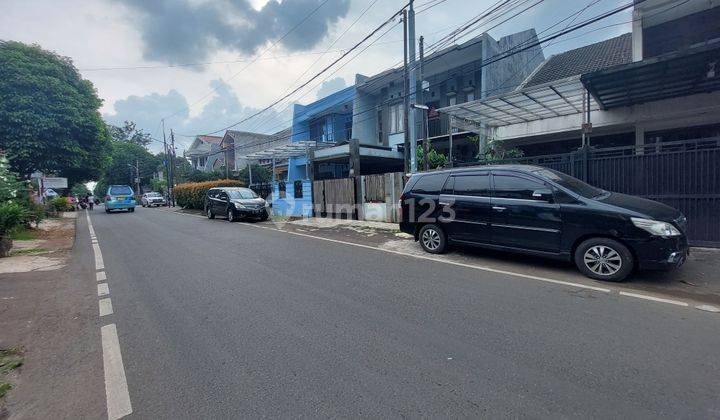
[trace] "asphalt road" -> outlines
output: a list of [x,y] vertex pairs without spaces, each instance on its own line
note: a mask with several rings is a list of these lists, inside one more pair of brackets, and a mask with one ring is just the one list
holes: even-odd
[[104,259],[114,314],[104,317],[101,323],[116,323],[135,418],[362,417],[546,417],[720,418],[720,316],[712,313],[425,260],[283,233],[254,226],[138,208],[135,213],[109,214],[95,210],[92,220]]

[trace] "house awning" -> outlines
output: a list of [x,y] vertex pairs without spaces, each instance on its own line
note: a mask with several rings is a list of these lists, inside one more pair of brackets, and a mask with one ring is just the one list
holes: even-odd
[[305,156],[310,149],[315,149],[329,147],[334,145],[334,143],[319,142],[313,141],[297,141],[299,142],[289,143],[242,156],[241,158],[253,160],[285,159],[292,157]]
[[712,45],[693,48],[689,51],[677,52],[636,62],[610,68],[583,75],[580,80],[603,109],[609,109],[676,97],[711,92],[720,89],[720,45]]
[[[581,82],[579,75],[559,80],[491,97],[439,109],[438,112],[450,115],[461,122],[478,124],[483,123],[487,126],[497,127],[568,115],[577,114],[583,111],[583,97],[585,93],[585,88]],[[590,105],[591,110],[600,108],[591,98]]]

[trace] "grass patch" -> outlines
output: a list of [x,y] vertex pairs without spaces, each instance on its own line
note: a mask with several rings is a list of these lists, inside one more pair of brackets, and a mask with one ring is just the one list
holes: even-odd
[[32,229],[29,229],[23,226],[10,230],[9,235],[8,235],[10,239],[15,240],[33,240],[37,239],[39,235],[37,231]]
[[10,252],[14,255],[30,254],[46,252],[49,251],[45,248],[39,247],[32,247],[34,248],[19,249],[21,250],[12,251]]
[[[8,349],[0,349],[0,376],[4,376],[8,374],[12,371],[22,366],[24,360],[22,356],[24,351],[20,348],[10,348]],[[4,397],[7,392],[12,389],[12,384],[3,380],[5,378],[0,378],[0,398]],[[0,408],[0,414],[2,414],[1,406]]]

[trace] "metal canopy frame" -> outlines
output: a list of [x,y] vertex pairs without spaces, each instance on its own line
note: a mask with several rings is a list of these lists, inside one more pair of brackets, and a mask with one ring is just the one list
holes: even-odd
[[333,146],[334,143],[311,141],[299,141],[294,143],[290,143],[256,152],[241,157],[243,158],[253,160],[287,159],[285,158],[296,157],[306,155],[311,148],[314,149]]
[[[438,112],[447,114],[461,120],[473,122],[492,127],[497,127],[530,122],[544,119],[581,113],[586,109],[583,103],[583,98],[586,90],[578,76],[571,77],[487,98],[439,109]],[[591,98],[590,105],[590,110],[599,110],[599,104]]]
[[720,46],[714,44],[695,48],[690,51],[682,51],[610,68],[583,75],[580,80],[604,110],[677,97],[720,90]]

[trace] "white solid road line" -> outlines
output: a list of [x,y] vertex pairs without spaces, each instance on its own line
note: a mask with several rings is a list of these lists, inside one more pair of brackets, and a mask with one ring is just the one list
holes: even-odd
[[109,288],[107,283],[101,283],[97,285],[97,290],[98,296],[104,296],[109,295]]
[[113,314],[112,303],[110,298],[99,299],[99,315],[100,317]]
[[105,376],[105,384],[107,404],[107,411],[108,419],[113,420],[121,418],[132,413],[132,408],[129,395],[116,326],[114,323],[101,327],[102,344],[103,352],[103,361]]
[[681,306],[688,306],[690,305],[686,302],[676,300],[657,297],[648,295],[633,293],[629,292],[619,291],[619,295],[637,298],[652,301],[666,303]]
[[107,279],[106,274],[104,271],[100,271],[96,273],[96,281],[103,281]]

